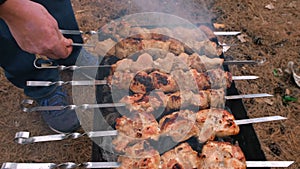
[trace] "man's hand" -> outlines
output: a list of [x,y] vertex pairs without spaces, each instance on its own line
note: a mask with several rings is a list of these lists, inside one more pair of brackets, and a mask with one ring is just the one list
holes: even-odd
[[43,6],[37,3],[33,2],[29,0],[8,0],[0,6],[0,16],[7,24],[13,36],[19,45],[23,50],[33,54],[37,54],[46,56],[53,59],[59,59],[68,57],[72,51],[72,46],[73,40],[64,38],[59,30],[57,22],[48,12]]

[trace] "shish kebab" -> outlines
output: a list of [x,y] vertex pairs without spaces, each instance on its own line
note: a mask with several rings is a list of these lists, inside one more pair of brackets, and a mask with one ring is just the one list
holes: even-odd
[[[240,122],[239,120],[235,120],[234,116],[225,110],[219,109],[208,109],[202,110],[196,112],[188,110],[183,110],[175,112],[164,116],[157,122],[153,114],[149,113],[133,113],[126,115],[124,115],[116,120],[116,124],[115,127],[117,131],[117,137],[113,141],[114,149],[121,153],[128,144],[138,140],[144,140],[148,139],[157,140],[166,136],[171,137],[174,142],[182,142],[188,140],[189,138],[196,137],[199,142],[203,143],[210,140],[214,140],[215,137],[222,137],[236,135],[239,133],[239,129],[238,125],[245,124],[246,121]],[[273,119],[280,120],[281,118],[274,117]]]
[[[86,69],[90,69],[107,68],[117,66],[115,65],[90,65],[84,66],[74,65],[70,66],[58,65],[52,65],[53,63],[49,60],[45,60],[41,61],[44,63],[40,64],[38,63],[41,59],[42,58],[37,58],[34,62],[34,64],[35,68],[40,69],[57,69],[61,71],[68,70],[75,71],[73,70]],[[258,64],[262,61],[250,60],[234,60],[224,61],[224,59],[220,58],[209,58],[203,55],[204,56],[197,56],[201,58],[201,60],[197,61],[198,62],[200,61],[205,63],[201,63],[201,65],[205,64],[208,65],[208,68],[212,66],[213,67],[215,67],[223,65],[231,65],[250,64]],[[194,54],[193,53],[194,57],[198,55]],[[181,54],[182,57],[185,54]],[[192,60],[192,57],[191,59],[188,60]]]
[[[145,85],[141,81],[147,80],[148,86],[144,86],[144,87],[160,89],[166,92],[171,92],[178,91],[177,80],[179,83],[185,83],[189,82],[179,78],[188,78],[196,84],[200,90],[205,89],[217,88],[226,87],[226,88],[230,87],[233,80],[253,80],[259,78],[256,76],[232,76],[230,72],[224,72],[223,70],[219,69],[210,70],[204,73],[199,73],[194,69],[189,70],[191,71],[185,72],[181,70],[177,70],[172,72],[176,77],[174,78],[169,74],[157,71],[154,71],[149,74],[147,72],[143,71],[138,72],[137,74],[128,72],[116,72],[106,80],[100,80],[62,81],[58,81],[54,82],[50,81],[27,81],[27,86],[45,86],[58,85],[56,86],[67,85],[77,86],[79,85],[83,86],[88,85],[103,85],[107,84],[109,85],[113,85],[120,89],[128,87],[132,88],[135,93],[140,93],[134,91],[134,85],[137,84]],[[187,87],[189,85],[183,84]]]
[[[126,107],[127,104],[125,103],[111,103],[91,104],[85,104],[77,105],[57,106],[41,106],[31,107],[32,104],[34,104],[34,100],[28,99],[22,100],[21,107],[24,112],[31,112],[50,111],[62,110],[71,109],[88,109],[105,108],[122,107]],[[274,96],[266,93],[261,93],[259,94],[253,94],[235,95],[225,96],[225,100],[245,99],[256,98],[266,97],[270,97]]]
[[172,149],[160,156],[158,152],[145,141],[141,141],[130,147],[126,148],[126,154],[123,156],[119,156],[118,162],[87,162],[79,164],[76,164],[72,162],[68,162],[59,164],[51,163],[8,163],[10,162],[3,163],[1,169],[53,169],[58,167],[62,167],[72,169],[79,167],[82,168],[107,168],[130,169],[137,169],[141,168],[148,169],[175,169],[173,168],[184,169],[196,168],[199,169],[244,169],[247,167],[288,167],[295,162],[293,161],[246,161],[244,154],[238,146],[225,142],[208,142],[203,146],[201,154],[193,150],[187,143],[183,143]]
[[[235,135],[239,130],[238,125],[257,123],[264,122],[281,120],[285,120],[285,117],[278,116],[274,116],[250,119],[234,120],[234,116],[225,110],[217,109],[213,109],[214,113],[213,113],[208,110],[203,110],[196,113],[186,110],[168,115],[158,123],[155,118],[151,113],[136,113],[131,115],[131,119],[125,116],[123,116],[117,119],[116,130],[100,131],[93,131],[85,133],[73,133],[50,135],[30,137],[30,132],[17,132],[14,141],[20,144],[27,144],[40,142],[57,141],[67,139],[76,139],[80,137],[86,136],[93,138],[108,136],[116,136],[120,137],[114,141],[114,145],[119,144],[116,150],[120,152],[122,148],[126,147],[129,142],[140,139],[145,140],[151,138],[158,140],[160,136],[169,136],[175,141],[183,141],[191,137],[198,137],[198,139],[203,141],[212,139],[216,136]],[[216,123],[216,126],[212,126],[213,128],[206,134],[201,133],[202,128],[206,130],[209,123]],[[180,133],[180,131],[170,131],[175,127],[180,128],[188,129],[189,133],[185,132]],[[219,122],[215,120],[219,118]],[[126,140],[126,144],[122,143]],[[190,118],[195,117],[195,120]],[[123,136],[127,134],[127,137]]]
[[[100,32],[96,31],[89,31],[85,32],[87,31],[73,30],[68,30],[60,29],[60,32],[63,34],[75,35],[88,34],[97,34]],[[227,32],[221,31],[216,31],[213,33],[217,36],[234,36],[239,34],[242,32],[234,31],[225,31]]]

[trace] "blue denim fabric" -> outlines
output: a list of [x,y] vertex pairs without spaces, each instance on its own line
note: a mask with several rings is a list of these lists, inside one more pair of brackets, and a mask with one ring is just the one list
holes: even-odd
[[[20,88],[24,89],[24,93],[28,96],[37,99],[43,97],[51,93],[56,88],[52,87],[26,87],[26,81],[30,80],[53,81],[57,81],[59,77],[57,70],[38,70],[33,66],[33,62],[35,58],[35,55],[26,52],[19,48],[16,42],[13,38],[7,26],[4,21],[0,20],[0,66],[5,70],[5,74],[8,80],[12,82],[16,86]],[[70,0],[35,0],[35,2],[42,4],[57,21],[60,29],[64,29],[77,30],[79,29],[75,18],[71,4]],[[74,65],[76,61],[77,57],[80,52],[81,48],[79,47],[74,47],[71,55],[67,59],[55,60],[54,63],[58,65]],[[80,35],[65,35],[65,37],[70,38],[76,43],[82,43],[83,41]]]

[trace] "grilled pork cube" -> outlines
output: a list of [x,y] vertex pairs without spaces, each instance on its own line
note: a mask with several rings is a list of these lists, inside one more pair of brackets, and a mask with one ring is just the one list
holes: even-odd
[[139,71],[134,77],[130,84],[130,90],[134,92],[135,93],[145,94],[153,89],[153,82],[151,76],[150,76],[144,71]]
[[187,110],[183,110],[181,111],[172,113],[172,114],[164,116],[159,122],[159,126],[161,130],[161,136],[170,136],[176,142],[181,142],[186,140],[198,134],[198,129],[195,124],[195,118],[196,114],[194,112]]
[[227,111],[226,110],[218,109],[205,109],[207,110],[202,110],[196,113],[196,123],[195,123],[199,129],[199,133],[197,135],[199,142],[203,143],[209,140],[213,140],[216,136],[221,137],[235,135],[239,133],[239,128],[234,122],[234,116]]
[[202,110],[195,113],[189,110],[183,110],[164,116],[159,122],[159,127],[161,130],[161,136],[170,136],[174,141],[181,142],[195,136],[198,138],[199,142],[203,143],[210,140],[213,140],[216,136],[221,137],[235,135],[239,133],[239,128],[234,122],[234,116],[228,112],[224,110],[220,109],[205,109],[207,110]]
[[116,51],[115,55],[120,59],[126,58],[127,57],[143,49],[143,45],[142,44],[139,40],[131,39],[125,39],[116,44]]
[[152,79],[153,85],[154,88],[162,91],[167,93],[169,92],[173,92],[178,91],[178,87],[176,82],[169,74],[160,72],[159,71],[155,71],[149,74]]
[[144,49],[160,49],[165,51],[169,51],[170,42],[167,41],[167,42],[156,40],[153,39],[149,40],[142,40],[141,42],[143,50]]
[[160,157],[159,152],[152,147],[151,146],[147,141],[140,141],[138,142],[132,146],[126,147],[125,151],[124,149],[125,154],[119,156],[118,161],[121,165],[119,168],[120,169],[158,169],[159,167],[160,161]]
[[162,112],[155,112],[166,106],[167,102],[167,98],[165,94],[163,92],[159,91],[153,91],[155,92],[151,92],[150,95],[136,94],[130,96],[126,96],[121,99],[120,102],[126,104],[126,108],[131,112],[148,112],[154,114],[159,114]]
[[191,68],[195,69],[199,72],[206,72],[208,70],[214,69],[221,68],[224,62],[224,59],[216,57],[217,58],[210,58],[205,55],[200,55],[196,53],[192,53],[188,59],[188,64],[189,64]]
[[142,112],[136,113],[132,112],[127,116],[123,116],[117,119],[116,122],[116,130],[118,130],[118,136],[113,140],[113,144],[116,151],[120,152],[123,151],[126,146],[130,143],[139,140],[143,140],[151,138],[153,139],[157,139],[159,135],[160,131],[158,124],[154,116],[150,113],[140,113]]
[[182,43],[174,39],[167,40],[170,42],[169,50],[170,52],[176,54],[174,55],[178,55],[184,52],[184,47]]
[[229,88],[231,86],[232,80],[232,76],[230,72],[225,72],[224,70],[220,69],[215,69],[213,70],[209,70],[206,72],[209,83],[210,81],[211,87],[209,88],[213,89],[220,88]]
[[198,153],[191,148],[188,143],[183,143],[173,149],[165,153],[161,156],[161,168],[164,169],[194,169],[198,168],[199,164],[199,160]]
[[204,146],[201,153],[199,163],[199,168],[197,169],[246,169],[246,160],[244,155],[242,151],[239,146],[231,145],[230,143],[222,142],[218,142],[208,141]]

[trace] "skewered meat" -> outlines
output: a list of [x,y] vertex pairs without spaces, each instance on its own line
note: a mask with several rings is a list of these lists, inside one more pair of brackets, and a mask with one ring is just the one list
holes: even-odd
[[239,133],[239,128],[234,122],[234,116],[227,111],[226,110],[218,109],[205,109],[207,110],[202,110],[196,113],[196,125],[199,129],[199,131],[197,135],[199,141],[201,142],[205,142],[208,140],[212,140],[216,137],[214,136],[221,137],[235,135]]
[[216,38],[216,36],[212,30],[213,29],[211,29],[208,27],[204,25],[200,25],[199,28],[199,29],[205,33],[208,39],[212,39]]
[[224,61],[224,59],[220,58],[210,58],[204,55],[201,55],[201,56],[196,53],[194,53],[188,57],[188,64],[191,68],[195,69],[199,72],[205,72],[207,70],[221,68]]
[[[169,53],[165,54],[159,53],[160,56],[155,56],[155,54],[151,55],[147,53],[142,53],[138,58],[136,62],[130,59],[124,59],[117,62],[117,63],[111,66],[113,67],[112,72],[116,71],[115,70],[119,71],[123,70],[126,71],[133,72],[140,71],[146,69],[142,66],[146,66],[147,69],[153,68],[158,69],[163,69],[164,72],[169,73],[172,71],[180,69],[181,70],[188,70],[188,68],[196,69],[199,73],[205,72],[208,70],[214,69],[221,68],[224,61],[224,59],[220,58],[208,58],[207,56],[203,55],[201,56],[195,53],[191,55],[189,55],[185,53],[180,53],[179,56],[175,56],[173,53]],[[128,69],[126,70],[122,67],[127,67]],[[130,66],[137,67],[135,68],[131,68]],[[155,61],[153,61],[153,58],[155,58]],[[159,52],[158,50],[156,53]]]
[[138,112],[148,112],[154,114],[158,114],[154,111],[156,111],[160,108],[164,108],[165,107],[167,102],[166,97],[166,96],[163,92],[157,91],[153,92],[151,92],[150,95],[136,94],[135,94],[131,96],[126,96],[121,99],[120,102],[126,104],[126,108],[131,112],[133,111]]
[[150,139],[148,138],[156,139],[160,132],[160,128],[159,130],[158,124],[154,116],[150,113],[130,113],[128,118],[126,115],[121,117],[116,120],[116,126],[115,126],[119,133],[116,139],[113,140],[113,145],[115,145],[115,150],[119,152],[121,152],[129,143],[134,141],[141,140]]
[[246,169],[246,162],[245,157],[240,147],[229,144],[231,143],[221,142],[213,142],[209,141],[211,142],[206,143],[203,148],[200,156],[199,165],[199,169]]
[[162,106],[168,111],[171,110],[178,110],[182,108],[192,108],[196,107],[197,109],[216,108],[223,108],[225,103],[225,92],[222,88],[217,90],[201,90],[197,95],[191,91],[187,91],[177,92],[169,94],[165,94],[160,91],[153,91],[151,96],[145,96],[141,98],[140,94],[129,96],[125,96],[119,101],[126,104],[127,109],[142,112],[144,111],[149,112],[154,109],[155,110]]
[[239,147],[226,142],[217,142],[209,141],[203,146],[201,155],[199,154],[190,147],[187,143],[183,143],[171,150],[162,155],[161,158],[162,163],[161,165],[162,169],[175,169],[173,168],[180,169],[246,169],[246,162],[245,157],[243,153]]
[[169,51],[169,47],[171,42],[167,41],[167,42],[155,40],[156,39],[153,39],[149,40],[142,40],[141,42],[143,50],[144,49],[151,49],[151,48],[164,50],[165,51]]
[[159,168],[160,160],[160,156],[158,151],[151,147],[147,141],[141,141],[130,147],[126,147],[124,155],[119,156],[118,160],[121,164],[121,166],[117,169],[157,169]]
[[198,168],[199,164],[199,160],[198,153],[192,149],[188,143],[183,143],[173,149],[165,153],[161,156],[161,168],[164,169],[194,169]]
[[127,57],[143,49],[142,43],[138,40],[132,39],[124,39],[116,44],[116,51],[115,55],[120,59],[126,58]]
[[131,82],[130,87],[131,91],[133,91],[135,93],[145,94],[153,89],[153,84],[151,76],[147,75],[149,74],[144,71],[141,71],[136,74]]
[[195,120],[194,120],[196,115],[194,112],[187,110],[181,110],[183,111],[173,113],[169,115],[164,116],[159,122],[159,126],[161,130],[160,136],[170,136],[176,142],[181,142],[186,140],[196,135],[197,135],[198,131],[199,130],[195,124]]
[[229,136],[238,134],[239,128],[234,122],[234,116],[228,112],[224,110],[220,109],[208,109],[206,110],[202,110],[195,113],[189,110],[182,110],[165,116],[157,123],[154,117],[151,113],[134,113],[130,114],[130,118],[125,116],[121,117],[116,120],[116,128],[119,134],[113,141],[116,151],[120,152],[130,143],[134,142],[138,140],[144,140],[149,139],[158,140],[159,137],[164,136],[168,136],[172,138],[175,142],[181,142],[186,140],[192,137],[197,137],[199,141],[203,143],[209,140],[213,140],[216,136],[221,137]]
[[155,71],[149,74],[149,75],[151,78],[153,83],[153,87],[156,89],[160,90],[167,93],[169,92],[173,92],[178,91],[179,88],[178,87],[176,82],[174,78],[173,78],[169,75],[168,74],[157,71]]
[[184,47],[181,42],[178,41],[174,39],[170,39],[169,42],[170,42],[169,49],[170,52],[176,54],[174,55],[178,55],[184,52]]
[[169,115],[164,116],[159,122],[159,127],[161,130],[161,135],[171,136],[174,141],[181,142],[186,140],[194,136],[198,138],[199,142],[203,143],[209,140],[213,140],[216,136],[221,137],[235,135],[239,133],[239,128],[234,122],[234,116],[228,112],[224,110],[220,109],[205,109],[207,110],[202,110],[195,113],[191,111],[187,110],[183,110],[178,112],[175,112]]
[[[230,72],[225,72],[220,69],[216,69],[208,71],[205,73],[199,73],[194,69],[189,70],[191,71],[185,72],[181,70],[176,70],[170,73],[172,75],[158,71],[154,71],[150,74],[144,71],[141,71],[136,74],[127,72],[120,72],[116,71],[113,75],[108,78],[108,83],[115,86],[119,89],[123,89],[125,90],[129,88],[135,93],[141,93],[145,94],[153,89],[158,89],[164,91],[165,93],[174,92],[181,90],[190,90],[194,91],[211,89],[224,88],[224,89],[230,87],[232,82],[232,76]],[[130,85],[127,84],[130,83]]]

